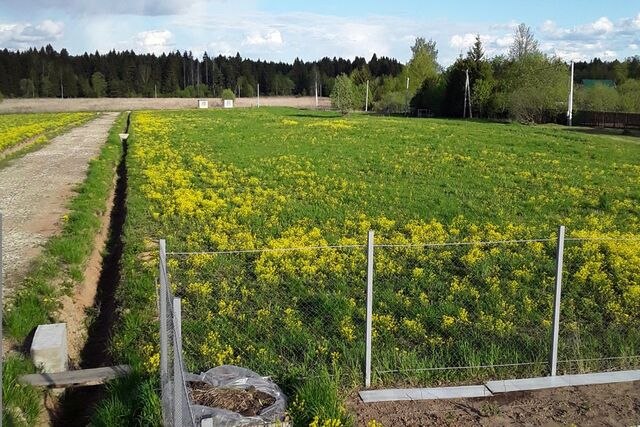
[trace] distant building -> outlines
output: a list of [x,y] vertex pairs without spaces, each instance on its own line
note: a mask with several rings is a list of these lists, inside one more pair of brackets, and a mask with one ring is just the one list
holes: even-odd
[[614,80],[606,79],[583,79],[582,81],[583,87],[588,88],[593,87],[597,85],[602,85],[608,87],[615,88],[616,86],[615,82]]

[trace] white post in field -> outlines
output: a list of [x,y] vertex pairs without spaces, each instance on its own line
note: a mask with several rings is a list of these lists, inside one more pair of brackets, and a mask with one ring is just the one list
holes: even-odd
[[570,89],[569,98],[569,102],[567,116],[567,120],[568,126],[572,126],[573,110],[574,87],[574,63],[572,60],[571,65]]
[[260,108],[260,85],[258,82],[257,87],[257,107]]
[[409,93],[410,81],[410,77],[407,77],[406,89],[405,112],[406,113],[408,113],[409,107]]
[[372,326],[373,304],[373,284],[374,262],[374,231],[368,231],[367,258],[367,289],[366,312],[366,344],[365,365],[365,387],[369,388],[371,385],[371,370],[372,348]]
[[316,74],[315,89],[315,100],[316,110],[319,106],[319,102],[318,85],[317,76]]
[[555,293],[554,302],[554,306],[552,330],[552,344],[550,366],[550,372],[551,376],[556,376],[557,370],[558,353],[559,333],[560,310],[562,286],[563,266],[564,241],[565,237],[565,226],[560,226],[559,228],[558,235],[556,261]]
[[366,91],[365,108],[365,112],[368,112],[369,96],[369,85],[370,83],[368,79],[366,86]]

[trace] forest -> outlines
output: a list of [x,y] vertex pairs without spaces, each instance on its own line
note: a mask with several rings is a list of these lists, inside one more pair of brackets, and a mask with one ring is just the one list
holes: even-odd
[[[314,96],[332,96],[336,108],[346,111],[366,109],[386,113],[415,113],[419,111],[429,116],[461,117],[465,114],[483,118],[513,119],[523,122],[554,122],[567,111],[570,66],[566,61],[541,52],[534,34],[528,26],[522,24],[515,29],[513,45],[506,54],[489,57],[485,52],[480,35],[466,54],[447,67],[438,63],[438,49],[435,41],[419,37],[411,48],[412,58],[405,64],[393,58],[374,55],[368,60],[362,57],[352,59],[330,58],[307,62],[297,58],[291,63],[246,59],[239,54],[195,57],[190,51],[177,51],[162,55],[140,54],[130,51],[71,55],[64,48],[59,52],[49,46],[21,51],[0,50],[0,96],[12,97],[221,97],[232,92],[237,97],[252,97],[258,94],[276,96]],[[640,55],[623,60],[605,61],[598,58],[575,63],[575,106],[577,110],[640,112]],[[469,90],[465,92],[467,73],[469,77]]]
[[174,52],[157,56],[153,54],[137,54],[132,51],[84,54],[76,56],[70,55],[65,48],[58,52],[50,45],[38,49],[34,48],[23,51],[0,50],[0,92],[9,97],[151,97],[155,96],[190,97],[219,96],[225,88],[232,89],[237,97],[255,97],[258,83],[262,95],[287,96],[294,95],[298,96],[315,94],[316,80],[321,96],[331,93],[333,79],[342,73],[351,74],[354,70],[366,68],[375,76],[396,76],[402,71],[403,65],[395,59],[374,56],[368,61],[360,57],[352,59],[326,58],[311,63],[297,59],[291,64],[242,58],[239,53],[232,57],[219,56],[211,58],[206,52],[202,58],[197,58],[190,52]]

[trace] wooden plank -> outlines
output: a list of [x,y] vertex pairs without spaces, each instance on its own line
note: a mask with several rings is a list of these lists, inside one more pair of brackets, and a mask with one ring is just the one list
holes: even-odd
[[110,380],[128,375],[131,371],[130,365],[120,365],[118,366],[97,368],[91,369],[53,373],[30,374],[19,377],[19,382],[23,384],[27,384],[38,387],[57,388],[61,388],[96,385],[102,384]]

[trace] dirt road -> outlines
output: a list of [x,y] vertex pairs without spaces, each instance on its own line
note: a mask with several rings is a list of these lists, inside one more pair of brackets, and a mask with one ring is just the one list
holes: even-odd
[[[186,109],[194,109],[198,107],[197,99],[189,98],[88,98],[69,99],[42,98],[38,99],[6,99],[0,103],[0,113],[49,112],[105,111],[153,110]],[[301,108],[316,108],[315,97],[260,97],[260,106],[275,106]],[[235,105],[240,108],[256,107],[258,102],[257,98],[238,98]],[[319,98],[319,108],[325,109],[331,107],[330,98]],[[222,103],[221,99],[208,99],[210,108],[222,108]]]
[[4,215],[4,264],[5,272],[4,295],[10,294],[29,264],[40,252],[42,244],[50,237],[58,231],[68,203],[73,196],[73,189],[85,180],[90,159],[96,157],[107,140],[108,133],[118,115],[117,113],[104,113],[92,121],[65,134],[52,139],[46,146],[17,160],[10,165],[0,170],[0,210]]

